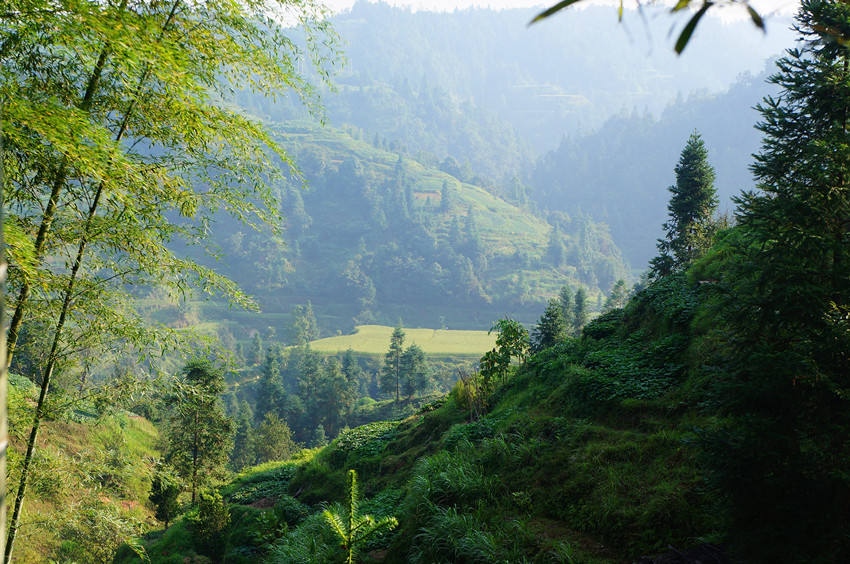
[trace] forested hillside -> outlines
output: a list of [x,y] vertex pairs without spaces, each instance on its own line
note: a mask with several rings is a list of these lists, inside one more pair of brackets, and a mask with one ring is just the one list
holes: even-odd
[[[759,135],[751,126],[757,116],[752,108],[772,90],[765,80],[769,62],[793,42],[787,21],[777,17],[767,20],[768,34],[753,33],[748,21],[725,23],[708,16],[684,54],[677,58],[665,44],[672,21],[648,6],[643,18],[628,10],[621,28],[609,26],[610,11],[603,7],[589,7],[528,28],[523,25],[534,13],[526,10],[493,11],[476,9],[453,13],[413,12],[379,3],[360,2],[333,20],[347,44],[348,65],[337,77],[337,91],[325,93],[324,100],[332,124],[354,126],[365,140],[409,155],[471,184],[493,187],[504,198],[519,205],[532,201],[539,210],[587,214],[592,221],[607,224],[629,267],[638,273],[645,268],[665,214],[665,190],[672,180],[671,163],[694,128],[704,134],[718,173],[718,188],[726,208],[730,197],[751,186],[750,155],[758,149]],[[294,106],[241,97],[239,102],[266,119],[278,121],[296,111]],[[552,65],[550,53],[579,54]]]
[[[281,212],[286,216],[281,238],[248,229],[234,221],[218,221],[216,235],[228,257],[225,264],[215,266],[255,295],[265,314],[288,314],[293,306],[311,302],[324,334],[350,330],[357,324],[394,325],[401,317],[407,326],[462,329],[489,329],[495,319],[508,314],[530,324],[544,303],[565,285],[586,287],[595,299],[608,292],[617,280],[630,276],[604,224],[594,222],[579,210],[540,217],[521,204],[507,202],[498,188],[467,183],[459,171],[420,162],[401,148],[375,147],[356,130],[348,132],[303,121],[272,125],[277,137],[294,156],[308,184],[304,188],[296,178],[280,185]],[[233,333],[246,340],[248,330],[274,326],[283,336],[285,324],[258,317],[252,321],[241,319]],[[517,184],[513,200],[527,200],[521,185]],[[228,320],[226,311],[218,319]]]

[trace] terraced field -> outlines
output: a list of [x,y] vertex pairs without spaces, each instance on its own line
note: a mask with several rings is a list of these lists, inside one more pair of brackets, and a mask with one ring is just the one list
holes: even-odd
[[[422,328],[405,329],[405,347],[415,342],[428,356],[480,356],[495,346],[496,333],[489,334],[485,331],[441,330]],[[394,329],[390,327],[377,325],[362,325],[356,327],[353,334],[320,339],[309,343],[313,350],[326,353],[344,352],[350,348],[356,353],[367,354],[384,354],[388,349],[391,335]]]

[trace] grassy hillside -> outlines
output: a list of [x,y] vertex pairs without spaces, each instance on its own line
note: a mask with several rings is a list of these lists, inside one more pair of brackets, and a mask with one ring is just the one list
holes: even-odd
[[[229,503],[234,526],[227,562],[245,562],[267,556],[270,562],[339,562],[342,554],[319,513],[326,504],[345,499],[347,470],[356,469],[365,499],[359,510],[377,517],[394,515],[400,523],[398,530],[369,540],[360,549],[363,562],[631,562],[639,556],[718,540],[722,524],[718,521],[716,500],[707,495],[692,439],[693,429],[711,426],[713,416],[698,408],[705,397],[703,376],[688,369],[703,337],[691,325],[701,299],[695,284],[678,275],[646,289],[624,309],[602,316],[588,326],[580,340],[570,340],[534,356],[490,392],[483,417],[471,417],[470,396],[459,383],[449,395],[405,419],[372,423],[344,432],[327,447],[303,453],[280,465],[250,470],[221,492]],[[274,522],[280,525],[270,542],[258,543],[244,528],[248,518],[256,524]],[[150,539],[149,554],[161,550],[163,540]]]
[[[483,331],[466,331],[404,328],[406,344],[417,344],[428,356],[472,356],[479,357],[494,346],[496,335]],[[325,353],[342,353],[350,348],[356,353],[378,355],[386,353],[394,328],[377,325],[356,326],[354,334],[326,338],[310,342],[312,350]]]
[[[42,424],[21,521],[21,529],[14,548],[14,560],[21,563],[62,562],[107,562],[122,544],[156,524],[146,503],[150,487],[151,463],[157,456],[158,432],[147,419],[123,413],[112,413],[104,403],[69,407],[60,399],[51,406],[49,420]],[[10,378],[9,398],[10,437],[8,490],[13,493],[16,489],[37,390],[29,380],[13,374]]]

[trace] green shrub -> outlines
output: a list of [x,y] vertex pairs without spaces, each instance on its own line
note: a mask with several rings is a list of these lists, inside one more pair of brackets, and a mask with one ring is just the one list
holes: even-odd
[[200,493],[197,508],[187,516],[187,525],[193,545],[197,551],[214,559],[218,559],[223,555],[226,544],[226,532],[230,527],[231,515],[220,493],[214,490]]

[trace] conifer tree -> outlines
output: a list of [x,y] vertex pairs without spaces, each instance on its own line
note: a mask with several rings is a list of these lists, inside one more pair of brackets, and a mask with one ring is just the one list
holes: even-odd
[[237,471],[256,462],[253,421],[254,417],[253,411],[247,401],[243,400],[239,404],[238,410],[234,419],[234,423],[235,431],[230,462],[230,466]]
[[587,301],[587,295],[586,290],[581,286],[576,292],[574,299],[573,308],[572,330],[574,335],[580,335],[582,328],[586,325],[589,320],[590,313]]
[[650,261],[651,270],[655,276],[664,276],[687,267],[696,259],[704,255],[711,243],[714,233],[713,215],[716,210],[718,202],[714,186],[715,174],[714,169],[708,164],[707,151],[699,133],[693,132],[690,137],[675,168],[676,184],[667,188],[671,195],[668,205],[669,221],[664,224],[665,238],[658,240],[659,256]]
[[284,411],[286,406],[287,394],[284,388],[280,368],[282,361],[282,352],[279,344],[269,347],[263,363],[263,369],[257,389],[258,394],[255,415],[259,424],[268,413],[275,413],[282,417],[286,417]]
[[766,98],[758,107],[763,119],[757,127],[766,135],[752,169],[760,191],[745,193],[738,201],[738,242],[731,245],[731,262],[718,287],[725,323],[720,327],[727,346],[718,375],[718,406],[728,415],[726,427],[706,439],[714,480],[728,500],[730,533],[742,555],[755,561],[790,562],[837,562],[850,560],[850,537],[846,536],[850,513],[850,403],[850,295],[850,159],[848,121],[850,114],[850,77],[847,44],[850,37],[850,5],[842,1],[804,0],[797,21],[803,42],[778,62],[778,72],[769,80],[781,88],[779,96]]
[[418,391],[422,391],[428,386],[430,379],[430,370],[427,363],[425,352],[417,344],[413,343],[404,351],[401,360],[402,384],[402,390],[406,396],[412,396]]
[[531,348],[533,352],[538,352],[551,347],[564,340],[568,334],[568,330],[563,318],[562,310],[559,300],[552,298],[549,303],[543,314],[532,331],[531,338]]
[[253,336],[251,342],[251,346],[250,350],[249,359],[252,364],[259,364],[263,362],[263,345],[261,336],[259,331],[256,331]]
[[602,309],[603,313],[606,313],[612,310],[625,307],[629,297],[626,285],[625,280],[619,279],[614,286]]
[[384,364],[381,373],[381,383],[382,391],[387,394],[394,394],[396,402],[400,402],[400,392],[402,368],[402,358],[404,351],[404,342],[405,334],[402,328],[399,326],[395,328],[391,337],[389,349],[385,356]]
[[293,441],[291,431],[286,422],[281,420],[275,413],[267,413],[257,429],[255,435],[255,449],[258,463],[276,460],[284,460],[291,456],[298,448],[297,444]]
[[176,392],[170,400],[173,408],[168,420],[166,460],[190,486],[192,504],[194,505],[199,487],[211,479],[216,472],[220,471],[232,448],[233,422],[224,412],[221,396],[225,383],[222,371],[206,359],[193,359],[186,364],[181,373],[181,380],[176,383]]

